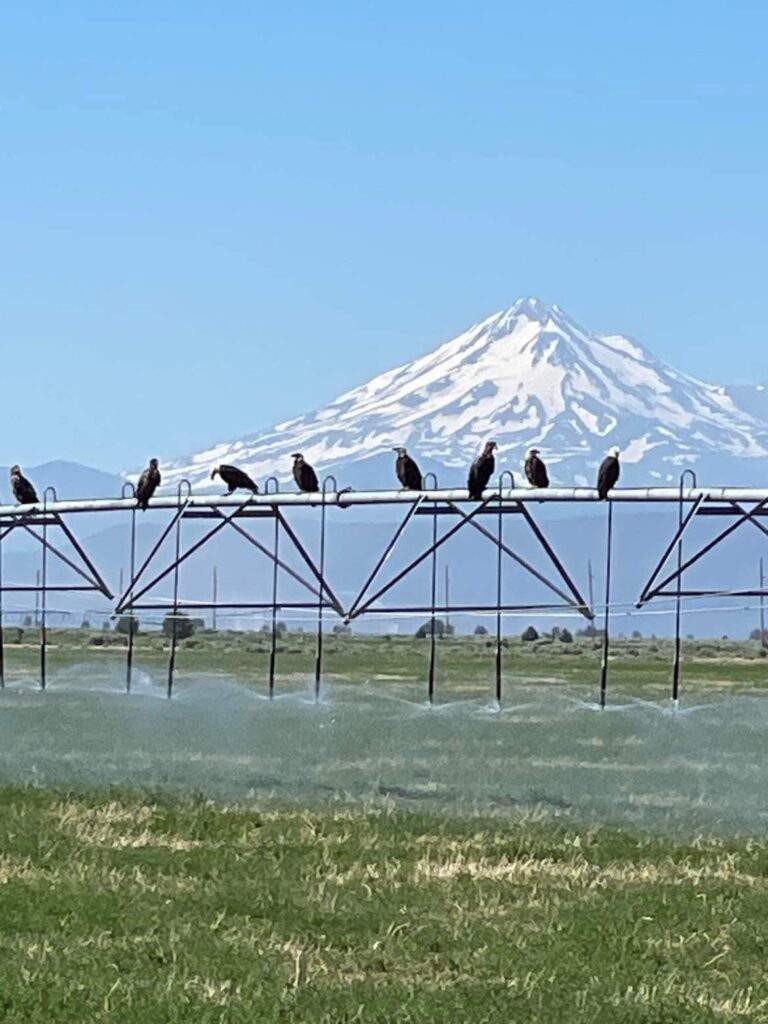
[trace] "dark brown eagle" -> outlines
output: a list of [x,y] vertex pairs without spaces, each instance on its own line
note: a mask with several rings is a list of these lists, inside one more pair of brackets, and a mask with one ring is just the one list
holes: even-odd
[[549,488],[549,480],[546,465],[540,457],[540,450],[536,448],[531,448],[525,463],[525,471],[528,482],[535,488]]
[[21,504],[35,504],[39,502],[39,498],[33,485],[23,474],[19,465],[14,465],[10,471],[10,477],[12,489],[17,502]]
[[157,457],[150,460],[149,466],[142,473],[137,484],[136,489],[137,507],[143,510],[148,508],[149,502],[161,482],[161,475],[158,467],[159,465]]
[[422,475],[417,464],[414,459],[409,456],[405,447],[396,447],[392,450],[397,453],[398,457],[396,461],[396,475],[403,488],[412,490],[421,491],[423,487]]
[[300,490],[304,492],[310,493],[319,492],[319,487],[317,475],[311,465],[305,461],[302,453],[295,453],[291,456],[294,460],[293,467],[293,476]]
[[235,490],[240,489],[250,490],[253,494],[257,494],[259,491],[258,485],[243,470],[231,465],[222,464],[212,469],[211,477],[213,480],[218,474],[229,489],[226,496],[231,495]]
[[469,472],[468,483],[469,497],[473,500],[482,500],[483,493],[495,469],[495,460],[493,452],[498,446],[495,441],[490,441],[485,444],[483,451],[472,464]]
[[605,500],[609,492],[615,485],[618,481],[620,474],[620,470],[619,457],[620,451],[618,447],[614,447],[602,462],[598,474],[597,489],[600,500]]

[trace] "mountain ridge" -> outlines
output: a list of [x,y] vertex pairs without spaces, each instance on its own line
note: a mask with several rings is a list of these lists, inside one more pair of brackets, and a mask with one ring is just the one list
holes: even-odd
[[642,467],[642,479],[651,485],[676,481],[683,467],[692,466],[709,477],[732,467],[746,484],[760,476],[756,463],[768,454],[768,423],[737,403],[739,389],[710,384],[665,364],[629,334],[593,334],[558,306],[530,296],[480,320],[434,350],[377,375],[312,412],[163,465],[164,484],[172,486],[185,477],[197,488],[210,487],[210,469],[220,462],[236,462],[258,479],[274,474],[282,481],[290,479],[290,453],[300,450],[321,472],[343,475],[345,483],[385,486],[393,484],[391,447],[406,444],[424,470],[437,467],[443,478],[465,468],[490,436],[499,442],[498,464],[519,471],[529,446],[541,447],[557,481],[589,485],[605,449],[618,444],[624,467]]
[[[69,460],[56,459],[34,466],[22,467],[24,472],[32,482],[42,500],[46,488],[53,488],[58,498],[62,499],[114,497],[120,495],[123,479],[120,475]],[[0,466],[0,502],[13,502],[9,477],[10,466]]]

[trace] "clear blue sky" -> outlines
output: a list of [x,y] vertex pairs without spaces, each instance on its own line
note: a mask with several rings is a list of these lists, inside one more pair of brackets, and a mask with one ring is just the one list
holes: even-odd
[[595,331],[627,331],[679,368],[720,382],[768,379],[765,298],[768,269],[768,6],[764,0],[627,4],[578,2],[250,2],[32,1],[5,5],[0,22],[0,169],[1,463],[68,458],[112,469],[133,468],[154,453],[164,459],[298,415],[376,373],[433,347],[472,322],[527,293],[558,303]]

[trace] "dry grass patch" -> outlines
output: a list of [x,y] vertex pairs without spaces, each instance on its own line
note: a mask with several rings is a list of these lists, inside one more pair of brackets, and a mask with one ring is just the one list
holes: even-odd
[[416,881],[448,881],[460,878],[508,881],[522,884],[544,880],[586,889],[599,889],[611,885],[652,885],[690,883],[696,885],[713,880],[730,882],[755,887],[768,888],[768,879],[743,872],[738,867],[738,854],[729,854],[709,863],[693,864],[689,860],[605,865],[594,864],[580,855],[566,860],[528,856],[507,859],[472,858],[461,854],[451,859],[425,857],[416,862],[414,877]]
[[154,831],[151,826],[159,811],[154,805],[138,805],[128,806],[115,801],[93,807],[77,802],[69,801],[57,805],[52,812],[60,828],[84,844],[108,847],[115,849],[137,849],[147,847],[161,848],[176,852],[196,849],[203,845],[200,840],[192,840]]

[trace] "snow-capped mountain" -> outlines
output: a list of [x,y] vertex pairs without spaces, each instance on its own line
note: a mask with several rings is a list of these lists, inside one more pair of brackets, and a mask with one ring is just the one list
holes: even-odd
[[318,410],[237,441],[222,442],[197,455],[162,466],[165,485],[187,477],[195,487],[207,486],[211,468],[220,462],[237,463],[258,479],[274,474],[285,480],[290,476],[291,452],[299,451],[323,473],[333,472],[344,485],[389,487],[394,483],[391,447],[405,444],[425,470],[437,468],[441,485],[462,484],[467,466],[488,438],[499,443],[497,466],[519,472],[529,446],[541,447],[555,483],[589,485],[607,447],[621,447],[624,483],[651,484],[677,480],[683,467],[695,467],[700,481],[750,483],[768,474],[768,424],[740,406],[728,389],[702,382],[661,362],[634,340],[624,335],[595,335],[578,324],[557,306],[529,297],[477,323],[431,353],[382,374]]
[[726,393],[731,397],[736,405],[760,420],[768,421],[768,383],[762,383],[757,385],[730,385],[725,388]]

